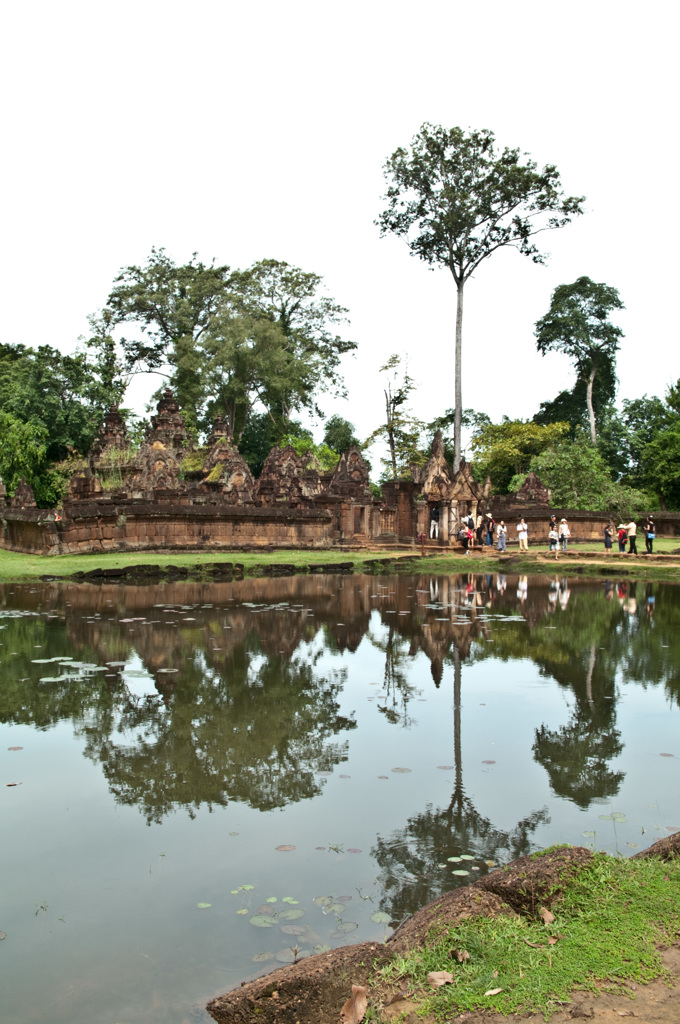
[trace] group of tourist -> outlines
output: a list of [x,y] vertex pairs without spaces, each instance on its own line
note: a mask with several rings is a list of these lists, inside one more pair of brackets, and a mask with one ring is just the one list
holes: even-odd
[[[495,546],[497,550],[503,552],[507,550],[508,528],[503,520],[497,523],[490,512],[480,514],[475,518],[472,514],[463,516],[457,536],[468,555],[474,546]],[[637,555],[637,525],[633,519],[628,523],[620,523],[615,531],[611,522],[604,527],[604,545],[607,556],[612,551],[615,532],[621,554],[626,552],[626,543],[628,543],[628,553]],[[567,519],[563,518],[558,522],[554,513],[549,517],[548,530],[549,554],[553,554],[557,560],[561,551],[566,553],[571,533]],[[646,552],[653,553],[653,542],[656,536],[654,518],[650,513],[642,528],[645,536]],[[528,526],[524,517],[520,517],[516,527],[519,546],[519,550],[528,550]],[[431,509],[430,526],[430,537],[438,537],[440,515],[439,510],[436,506]]]
[[[616,534],[618,542],[618,549],[620,553],[626,553],[626,542],[628,542],[628,553],[637,555],[637,526],[634,520],[628,523],[620,523],[616,528]],[[654,518],[650,513],[642,527],[645,537],[646,553],[653,554],[653,543],[656,536]],[[608,523],[604,530],[604,543],[606,554],[610,554],[613,544],[613,538],[614,528]]]

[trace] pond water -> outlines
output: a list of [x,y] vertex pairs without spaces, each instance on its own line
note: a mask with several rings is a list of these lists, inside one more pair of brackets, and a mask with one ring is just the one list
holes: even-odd
[[383,940],[398,922],[446,889],[465,884],[517,856],[558,842],[583,843],[627,855],[680,827],[680,588],[661,585],[491,575],[293,578],[212,583],[184,582],[136,586],[54,583],[0,586],[0,839],[3,1024],[179,1024],[209,1020],[203,1006],[209,998],[302,953],[366,939]]

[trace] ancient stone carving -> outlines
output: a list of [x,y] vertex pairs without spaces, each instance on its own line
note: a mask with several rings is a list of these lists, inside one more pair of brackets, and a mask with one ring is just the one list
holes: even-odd
[[36,503],[34,493],[30,485],[28,485],[23,476],[22,476],[14,494],[9,501],[10,508],[19,509],[36,508]]
[[287,445],[282,449],[276,446],[271,451],[266,459],[260,476],[255,486],[255,498],[258,503],[264,505],[274,505],[287,502],[294,506],[306,504],[319,494],[322,489],[318,471],[315,467],[316,460],[308,456],[300,457],[291,446]]
[[364,498],[370,495],[369,479],[369,469],[358,448],[353,446],[346,452],[342,454],[330,481],[328,493],[347,497]]

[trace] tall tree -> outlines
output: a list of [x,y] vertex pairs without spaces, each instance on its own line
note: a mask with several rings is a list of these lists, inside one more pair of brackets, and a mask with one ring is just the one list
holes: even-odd
[[593,385],[599,371],[613,368],[623,331],[609,320],[613,312],[624,308],[617,289],[602,283],[596,283],[584,275],[571,284],[558,286],[553,292],[549,312],[536,323],[535,330],[538,351],[543,355],[550,351],[562,352],[575,361],[578,378],[586,382],[586,396],[591,442],[597,444],[596,421],[593,399]]
[[553,445],[568,433],[568,424],[559,422],[541,426],[531,421],[513,420],[505,417],[499,424],[489,422],[481,425],[472,438],[470,445],[475,454],[474,465],[480,476],[490,475],[495,489],[501,491],[516,489],[529,471],[532,457]]
[[432,266],[448,267],[457,290],[455,334],[454,441],[454,471],[460,467],[461,447],[462,387],[461,378],[463,302],[465,284],[481,263],[499,249],[512,246],[538,264],[546,261],[533,239],[539,232],[562,227],[582,211],[583,197],[568,197],[562,192],[559,171],[551,164],[541,170],[518,149],[496,150],[494,133],[486,130],[466,132],[458,127],[449,129],[425,123],[413,140],[409,151],[399,147],[385,163],[387,207],[377,221],[383,236],[390,232],[405,238],[413,254]]
[[386,374],[386,381],[384,389],[385,407],[385,421],[368,437],[363,446],[369,448],[377,440],[383,440],[388,445],[389,459],[382,458],[381,462],[386,471],[386,478],[395,480],[406,471],[411,463],[422,464],[427,460],[420,448],[420,440],[424,424],[409,412],[406,404],[416,385],[409,373],[407,366],[401,371],[401,357],[394,353],[379,371]]

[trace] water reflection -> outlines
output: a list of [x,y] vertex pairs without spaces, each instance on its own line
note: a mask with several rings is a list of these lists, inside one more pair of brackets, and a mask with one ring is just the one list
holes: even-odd
[[[680,592],[674,586],[476,574],[435,578],[423,574],[409,577],[299,577],[212,583],[184,582],[131,586],[79,583],[0,586],[0,723],[78,737],[79,744],[55,743],[40,762],[35,742],[4,760],[35,775],[23,789],[2,789],[20,848],[34,853],[16,857],[28,890],[16,898],[12,926],[31,950],[35,899],[44,897],[74,928],[54,931],[54,974],[34,996],[30,957],[9,1020],[25,1020],[28,994],[37,1001],[33,1019],[43,1019],[59,985],[64,1011],[49,1017],[60,1024],[87,1024],[93,1014],[69,1003],[81,980],[67,973],[87,955],[93,958],[88,978],[114,978],[110,1019],[156,1020],[154,1008],[142,1012],[150,956],[164,964],[157,985],[177,995],[172,1024],[186,1019],[185,991],[194,999],[252,974],[254,955],[275,951],[287,938],[261,938],[231,894],[242,882],[256,883],[254,907],[274,894],[295,896],[321,941],[347,941],[323,930],[325,921],[313,898],[326,893],[351,898],[351,940],[377,937],[370,915],[380,907],[396,922],[442,892],[549,841],[576,841],[602,827],[599,805],[625,791],[639,816],[622,838],[633,849],[643,824],[653,837],[675,823],[669,811],[648,811],[677,762],[662,745],[642,767],[636,763],[637,735],[630,722],[631,688],[659,688],[670,710],[680,697]],[[64,807],[53,798],[62,786],[58,758],[77,747],[91,763],[84,794],[76,771],[64,777]],[[87,847],[95,814],[98,836],[87,861],[93,887],[81,896],[78,878],[59,886]],[[52,846],[64,845],[61,861],[51,851],[49,872],[36,807],[43,788]],[[85,930],[88,900],[120,926]],[[140,961],[128,961],[127,932],[134,917]],[[117,1004],[117,990],[134,990],[137,1003],[129,1012]],[[493,737],[506,752],[501,764],[481,747]],[[659,723],[657,698],[648,717],[644,742]],[[102,779],[113,798],[107,805],[95,791]],[[189,930],[184,945],[176,940],[178,920]]]
[[[664,684],[671,700],[677,701],[680,688],[677,630],[668,630],[676,593],[657,603],[654,585],[581,583],[567,580],[470,574],[452,577],[294,578],[230,583],[127,586],[78,584],[0,587],[0,607],[15,611],[3,619],[7,672],[0,705],[2,721],[46,727],[68,718],[85,739],[85,754],[100,764],[117,801],[137,805],[151,822],[183,806],[192,814],[200,804],[219,806],[233,799],[265,811],[317,795],[323,786],[323,775],[346,759],[348,742],[333,739],[357,724],[337,709],[345,671],[317,668],[323,652],[355,652],[364,637],[384,655],[384,677],[379,709],[398,728],[410,728],[409,705],[417,692],[409,668],[418,652],[426,654],[435,686],[440,687],[447,665],[453,665],[455,751],[459,763],[461,663],[531,658],[541,672],[574,695],[570,722],[555,729],[543,723],[536,727],[533,755],[548,773],[553,791],[583,807],[617,792],[624,774],[609,767],[623,748],[616,722],[617,677],[650,685]],[[455,792],[444,819],[454,815],[463,831],[471,829],[475,809],[465,807],[457,762]],[[50,661],[69,654],[75,666]],[[409,825],[420,843],[421,825]],[[37,679],[36,661],[45,663]]]

